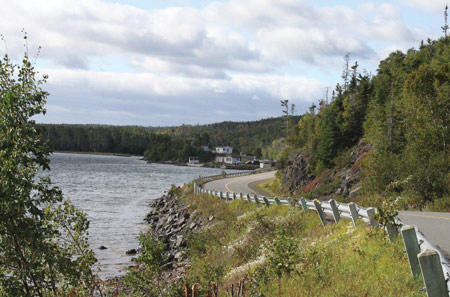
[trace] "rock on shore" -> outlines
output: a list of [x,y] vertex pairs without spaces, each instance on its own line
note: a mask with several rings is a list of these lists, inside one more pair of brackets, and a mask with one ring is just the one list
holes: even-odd
[[190,232],[194,232],[204,224],[203,220],[192,215],[188,211],[188,207],[180,201],[180,197],[169,193],[155,200],[150,203],[151,210],[146,217],[145,220],[150,226],[155,236],[160,240],[165,243],[168,254],[167,273],[166,278],[175,281],[181,279],[184,275],[186,269],[189,265],[189,261],[185,256],[185,251],[187,247],[187,237]]

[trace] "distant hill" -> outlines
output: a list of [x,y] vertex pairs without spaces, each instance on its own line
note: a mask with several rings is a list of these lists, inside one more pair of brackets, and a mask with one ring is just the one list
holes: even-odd
[[[286,130],[286,119],[281,117],[245,122],[226,122],[204,125],[186,125],[170,127],[153,127],[69,124],[39,124],[38,127],[43,141],[47,141],[54,150],[63,151],[116,153],[144,155],[147,150],[146,156],[150,160],[158,161],[171,160],[186,161],[188,156],[201,154],[200,146],[207,145],[211,147],[228,145],[233,147],[235,151],[260,156],[272,142],[285,136]],[[298,122],[299,116],[290,117],[290,123]]]

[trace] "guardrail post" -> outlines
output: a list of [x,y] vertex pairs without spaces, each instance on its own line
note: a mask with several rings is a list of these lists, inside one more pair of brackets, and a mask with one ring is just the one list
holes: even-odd
[[281,202],[279,198],[275,197],[274,199],[277,205],[281,205]]
[[243,199],[243,193],[240,193],[239,197],[240,195],[240,199]]
[[233,200],[236,200],[236,193],[233,193]]
[[443,272],[439,255],[436,251],[427,249],[418,255],[419,262],[423,277],[428,297],[445,297],[449,296],[448,293],[446,282]]
[[317,199],[313,201],[321,221],[322,225],[325,226],[326,224],[326,218],[322,208],[319,201]]
[[220,191],[220,199],[223,199],[223,193],[224,192]]
[[338,222],[340,220],[340,216],[338,208],[336,204],[336,201],[333,199],[331,199],[330,201],[329,199],[329,203],[331,207],[333,215],[335,222]]
[[254,195],[254,199],[257,205],[258,203],[259,205],[259,200],[257,196],[258,195]]
[[414,226],[408,226],[402,227],[401,231],[406,251],[411,269],[414,278],[418,278],[421,273],[419,262],[417,255],[420,253],[420,248],[418,242],[417,237]]
[[375,218],[374,219],[375,212],[375,208],[369,208],[367,209],[367,213],[370,223],[370,225],[374,227],[378,226],[378,224]]
[[251,198],[249,194],[247,194],[246,197],[248,202],[251,202]]
[[306,201],[307,200],[303,197],[301,197],[300,200],[301,206],[302,206],[305,213],[306,213],[308,209]]
[[270,204],[267,198],[265,197],[263,197],[263,200],[266,206],[269,207],[270,205]]
[[358,212],[356,208],[356,204],[352,202],[348,204],[350,212],[352,219],[353,225],[356,226],[356,222],[359,217]]
[[216,197],[218,197],[218,192],[216,190],[214,193],[215,198]]
[[230,197],[229,196],[229,192],[226,192],[226,201],[229,201]]
[[398,234],[398,230],[396,226],[390,223],[388,223],[386,224],[386,228],[389,238],[390,242],[392,242],[397,238]]

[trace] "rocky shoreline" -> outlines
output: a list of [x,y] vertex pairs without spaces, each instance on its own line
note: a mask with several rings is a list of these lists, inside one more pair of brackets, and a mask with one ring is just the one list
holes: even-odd
[[180,199],[180,195],[176,195],[170,192],[157,199],[153,200],[150,204],[151,210],[144,220],[147,222],[155,237],[166,245],[167,257],[166,271],[163,278],[171,282],[175,282],[181,280],[184,276],[187,267],[189,267],[189,259],[184,255],[187,247],[187,238],[190,232],[194,232],[205,225],[207,221],[215,220],[213,216],[206,219],[199,218],[188,212],[188,206],[183,203]]

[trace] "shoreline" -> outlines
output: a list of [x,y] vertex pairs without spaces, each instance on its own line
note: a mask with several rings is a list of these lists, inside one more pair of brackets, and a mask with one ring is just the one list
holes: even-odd
[[89,155],[107,156],[128,157],[140,157],[149,164],[160,164],[177,166],[186,167],[194,167],[213,168],[227,170],[256,170],[260,167],[253,166],[243,165],[229,165],[209,163],[204,163],[203,166],[189,166],[187,162],[162,161],[155,162],[146,160],[144,156],[140,155],[120,153],[93,152],[73,151],[54,150],[52,153],[61,153],[70,154]]
[[139,157],[143,157],[142,155],[138,155],[121,153],[115,153],[97,152],[92,152],[74,151],[69,151],[55,150],[51,153],[62,153],[71,154],[90,155],[100,155],[109,156],[128,157],[132,157],[134,156]]

